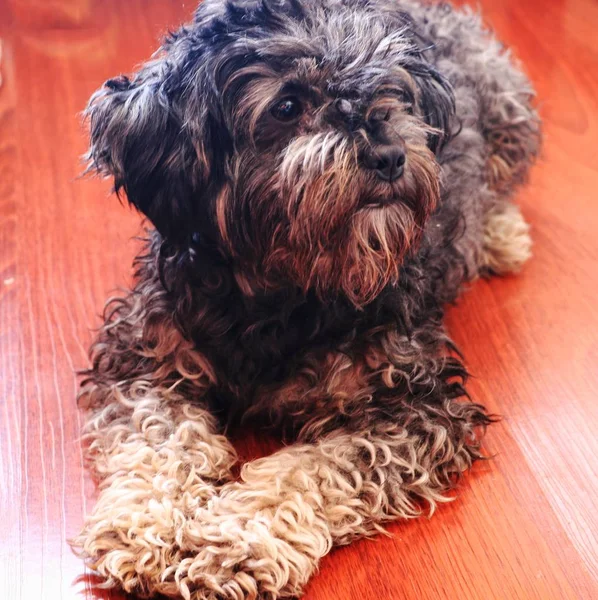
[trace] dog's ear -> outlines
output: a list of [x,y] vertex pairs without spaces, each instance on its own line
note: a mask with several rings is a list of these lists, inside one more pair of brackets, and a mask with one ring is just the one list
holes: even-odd
[[435,129],[437,133],[431,134],[428,139],[428,145],[433,152],[437,153],[451,137],[454,124],[455,106],[455,100],[452,87],[448,80],[433,68],[428,66],[425,73],[417,77],[420,94],[419,101],[419,107],[426,123]]
[[197,114],[191,127],[186,123],[187,119],[177,89],[181,87],[181,72],[164,56],[149,63],[132,79],[121,77],[109,80],[91,99],[86,111],[90,132],[89,168],[113,177],[117,193],[124,191],[129,201],[148,217],[163,237],[176,241],[189,238],[200,216],[206,190],[205,183],[210,173],[211,154],[208,150],[208,123],[197,124],[205,115]]
[[405,67],[416,81],[418,89],[418,103],[421,114],[425,122],[437,131],[428,136],[428,145],[434,153],[438,153],[453,134],[453,129],[455,125],[455,100],[453,88],[449,81],[426,60],[419,51],[415,51],[406,62]]

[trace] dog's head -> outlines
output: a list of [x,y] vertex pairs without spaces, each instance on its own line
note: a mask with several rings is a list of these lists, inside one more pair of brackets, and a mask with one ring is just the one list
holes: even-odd
[[238,1],[206,0],[198,9],[194,22],[168,37],[158,56],[130,79],[122,77],[108,81],[89,104],[92,167],[115,178],[116,190],[124,189],[130,202],[148,216],[162,236],[172,244],[193,246],[199,261],[203,247],[217,252],[231,264],[241,288],[249,292],[288,285],[314,290],[322,297],[343,293],[357,306],[365,304],[397,277],[402,258],[417,239],[439,195],[439,172],[435,155],[447,137],[454,104],[450,84],[424,59],[424,47],[406,16],[355,1],[354,6],[322,0],[260,0]]

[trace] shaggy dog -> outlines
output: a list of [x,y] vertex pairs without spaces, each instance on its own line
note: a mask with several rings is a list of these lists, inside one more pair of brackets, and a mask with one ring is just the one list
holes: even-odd
[[[388,520],[411,518],[443,501],[457,477],[481,456],[479,435],[493,418],[465,392],[466,370],[442,323],[443,305],[454,300],[463,284],[482,274],[516,272],[530,255],[529,229],[510,198],[538,151],[540,130],[528,80],[473,13],[409,0],[204,0],[191,23],[170,35],[157,55],[134,76],[111,79],[92,97],[87,113],[91,129],[90,169],[114,177],[115,185],[155,226],[137,265],[136,285],[127,296],[109,301],[80,396],[90,413],[86,429],[91,467],[100,484],[99,501],[74,544],[107,584],[144,596],[156,594],[199,600],[277,599],[297,596],[331,547],[380,531]],[[292,443],[276,454],[244,465],[240,478],[234,478],[235,453],[221,428],[240,417],[266,421]]]

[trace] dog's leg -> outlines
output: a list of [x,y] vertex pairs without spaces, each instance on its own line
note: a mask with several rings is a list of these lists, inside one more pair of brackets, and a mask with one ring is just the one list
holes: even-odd
[[[464,252],[475,242],[478,247],[476,261],[480,274],[503,274],[519,271],[531,255],[531,240],[528,227],[518,207],[510,202],[514,191],[526,178],[530,167],[539,152],[541,134],[539,117],[532,104],[533,90],[526,77],[515,65],[511,56],[503,51],[499,43],[494,41],[483,54],[472,50],[464,51],[463,59],[468,73],[474,73],[479,101],[475,111],[469,117],[481,134],[483,146],[480,150],[485,162],[482,166],[482,180],[470,184],[466,174],[461,174],[460,181],[465,190],[473,185],[480,190],[480,216],[479,221],[471,216],[476,213],[473,206],[465,213],[470,231],[476,231],[474,236],[468,236],[460,245],[466,244]],[[455,138],[455,149],[472,137],[467,135],[462,142]],[[457,93],[466,97],[471,91],[459,89]],[[489,60],[485,65],[482,58]],[[466,104],[467,98],[460,101]]]
[[184,587],[177,582],[171,565],[179,566],[191,557],[187,544],[187,528],[197,511],[217,494],[218,486],[231,479],[235,453],[228,440],[217,432],[216,420],[203,406],[202,399],[213,377],[206,362],[180,334],[171,319],[172,312],[160,307],[161,288],[149,286],[146,282],[128,297],[108,305],[106,322],[92,351],[93,368],[89,372],[80,398],[90,409],[85,434],[89,467],[99,482],[99,498],[81,533],[72,542],[73,546],[104,579],[107,586],[118,586],[130,593],[184,595]]
[[297,445],[244,466],[241,482],[229,484],[188,522],[181,540],[191,555],[177,566],[174,578],[189,597],[198,600],[274,599],[296,597],[317,567],[319,560],[335,545],[346,544],[354,539],[381,531],[384,523],[394,519],[417,517],[427,508],[432,512],[437,504],[450,500],[446,494],[456,477],[480,455],[475,429],[485,418],[477,405],[447,401],[439,406],[418,405],[407,408],[395,422],[380,422],[360,432],[336,431],[314,444]]
[[[481,454],[476,430],[490,421],[480,405],[456,400],[465,393],[459,380],[465,373],[458,360],[440,353],[451,344],[443,333],[431,326],[409,337],[392,332],[373,331],[367,354],[361,356],[335,355],[317,365],[306,357],[305,378],[287,386],[271,401],[301,428],[300,439],[309,440],[244,466],[240,482],[229,483],[187,522],[177,543],[186,548],[188,559],[170,563],[169,575],[173,575],[184,596],[197,600],[268,600],[296,597],[317,567],[319,561],[332,547],[381,530],[384,523],[394,519],[412,518],[448,499],[447,493],[458,476]],[[144,582],[146,589],[157,589],[161,581],[155,573],[153,580]],[[286,406],[278,406],[288,394],[295,396]]]
[[[525,180],[529,167],[539,152],[540,138],[540,125],[538,116],[531,104],[532,92],[523,88],[503,89],[499,80],[488,88],[488,95],[484,98],[482,116],[483,133],[488,145],[487,175],[489,184],[492,189],[508,194],[515,185]],[[521,74],[517,71],[517,76],[523,78]]]
[[485,163],[484,180],[490,192],[484,201],[480,232],[482,239],[478,264],[482,273],[505,273],[518,271],[531,255],[529,229],[518,208],[510,204],[510,200],[518,185],[526,180],[530,167],[540,153],[541,139],[541,122],[534,104],[535,91],[516,58],[485,27],[481,18],[470,11],[444,11],[440,8],[430,8],[438,11],[439,26],[443,39],[450,40],[452,58],[470,83],[456,86],[457,102],[464,117],[464,125],[480,132],[484,145],[482,153]]
[[468,57],[469,67],[476,73],[478,90],[480,97],[480,121],[482,132],[488,146],[488,155],[486,167],[489,186],[504,195],[510,195],[515,187],[526,179],[530,167],[539,153],[541,141],[541,125],[538,113],[533,105],[534,92],[533,88],[521,67],[510,52],[505,51],[498,42],[494,42],[482,53],[476,50]]
[[116,387],[110,390],[104,406],[88,423],[89,455],[94,472],[101,480],[99,498],[82,531],[72,542],[88,565],[102,576],[107,586],[118,586],[131,593],[148,594],[160,593],[176,595],[182,592],[170,565],[178,566],[193,556],[186,545],[188,526],[193,517],[217,492],[217,486],[231,477],[230,470],[234,461],[234,452],[225,437],[216,433],[215,420],[207,411],[184,400],[172,391],[140,384],[125,392]]

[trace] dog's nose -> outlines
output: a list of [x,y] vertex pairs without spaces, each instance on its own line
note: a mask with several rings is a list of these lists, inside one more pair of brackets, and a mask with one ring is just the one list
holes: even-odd
[[381,179],[391,182],[397,180],[403,175],[405,162],[405,151],[401,146],[391,145],[372,147],[363,155],[363,162],[365,167],[374,170]]

